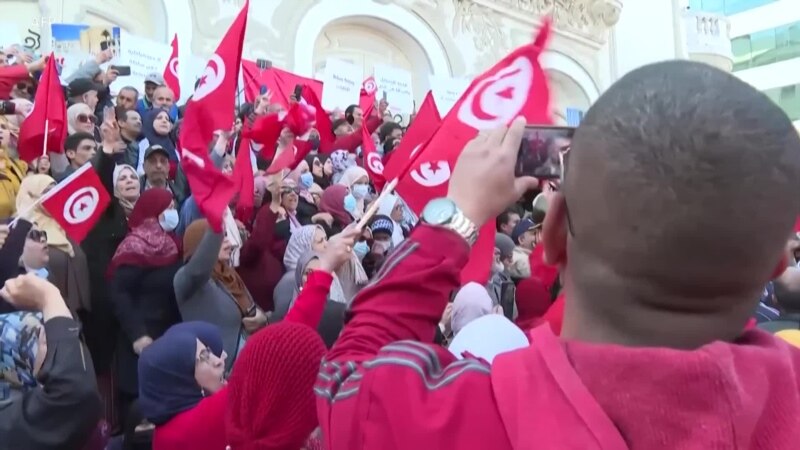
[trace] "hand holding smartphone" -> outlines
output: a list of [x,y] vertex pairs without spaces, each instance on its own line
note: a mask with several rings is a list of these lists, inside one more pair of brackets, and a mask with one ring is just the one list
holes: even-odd
[[569,127],[538,125],[527,125],[525,130],[518,154],[515,170],[515,177],[532,176],[541,180],[554,179],[561,179],[563,172],[563,157],[569,150],[575,130],[575,127]]

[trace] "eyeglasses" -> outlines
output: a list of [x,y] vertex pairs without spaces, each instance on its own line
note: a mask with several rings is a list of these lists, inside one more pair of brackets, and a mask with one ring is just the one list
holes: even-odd
[[46,231],[42,230],[35,229],[31,229],[28,233],[27,238],[33,241],[44,244],[48,242],[48,237]]
[[281,187],[281,194],[286,194],[293,193],[297,194],[301,191],[298,187],[294,187],[284,186],[285,187]]
[[83,114],[79,114],[77,117],[77,121],[81,123],[90,123],[94,124],[97,122],[97,118],[95,116],[91,115]]
[[24,82],[18,82],[16,86],[18,90],[25,91],[30,94],[32,95],[36,92],[34,86],[28,83]]

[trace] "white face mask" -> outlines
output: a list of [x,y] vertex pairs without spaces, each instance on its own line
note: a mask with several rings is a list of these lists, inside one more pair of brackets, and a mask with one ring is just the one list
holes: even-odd
[[499,273],[503,272],[505,268],[502,262],[495,262],[493,265],[493,273]]
[[163,229],[168,232],[174,231],[179,222],[179,216],[177,210],[173,209],[168,209],[164,211],[163,217],[159,217],[159,222],[162,228]]
[[352,191],[353,195],[356,199],[362,199],[366,197],[369,191],[369,189],[368,185],[364,184],[357,184],[352,187]]

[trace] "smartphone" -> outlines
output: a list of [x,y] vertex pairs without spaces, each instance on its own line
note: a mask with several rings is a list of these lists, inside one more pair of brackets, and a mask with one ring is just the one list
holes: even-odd
[[384,91],[383,90],[382,97],[383,102],[387,102],[387,93],[388,92]]
[[257,67],[261,70],[271,69],[272,65],[271,61],[261,58],[256,60]]
[[109,42],[107,41],[101,41],[100,44],[101,51],[105,51],[107,50],[109,46]]
[[302,97],[303,84],[297,84],[294,89],[294,96],[297,101],[301,101],[300,100]]
[[528,125],[525,129],[519,150],[515,170],[515,176],[533,176],[540,179],[561,179],[562,173],[563,155],[569,150],[575,127],[550,126],[546,125]]
[[266,85],[261,85],[259,91],[259,95],[263,95],[267,93],[268,89]]
[[131,67],[129,66],[111,66],[111,70],[112,69],[117,71],[119,76],[130,76],[131,74]]

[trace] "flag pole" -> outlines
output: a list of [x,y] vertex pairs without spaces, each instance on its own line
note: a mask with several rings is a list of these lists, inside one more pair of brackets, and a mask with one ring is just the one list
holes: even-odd
[[375,214],[378,210],[381,202],[383,200],[389,195],[393,192],[399,182],[399,177],[394,179],[387,185],[385,187],[378,198],[374,201],[359,221],[356,228],[360,230],[364,227],[367,223]]
[[16,216],[8,225],[12,228],[17,224],[19,220],[26,217],[31,213],[42,203],[45,198],[44,194],[37,199],[30,205],[22,211],[18,211]]
[[45,156],[47,152],[48,139],[49,131],[49,118],[45,118],[45,131],[44,135],[42,156]]

